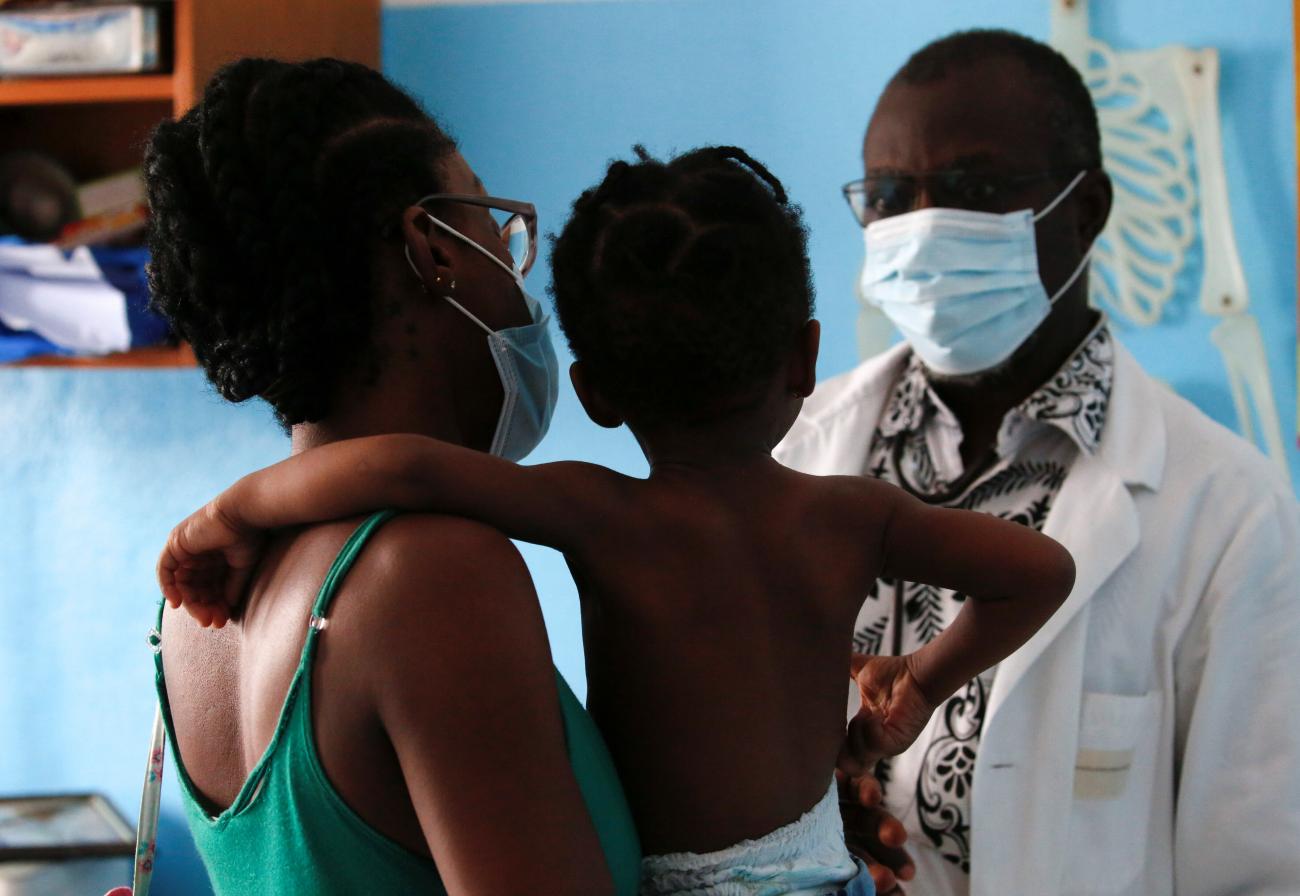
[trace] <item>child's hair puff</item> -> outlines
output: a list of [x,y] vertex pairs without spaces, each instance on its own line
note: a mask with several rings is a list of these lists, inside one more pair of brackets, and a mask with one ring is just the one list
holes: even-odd
[[575,357],[583,364],[588,381],[631,422],[656,425],[692,422],[744,406],[778,367],[813,311],[813,293],[801,210],[788,200],[783,186],[766,168],[738,147],[703,147],[661,163],[637,145],[637,162],[614,161],[600,184],[582,194],[552,248],[552,292],[559,321]]

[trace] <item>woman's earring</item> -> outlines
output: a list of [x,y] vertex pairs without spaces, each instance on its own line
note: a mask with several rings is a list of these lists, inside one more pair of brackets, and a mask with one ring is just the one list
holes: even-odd
[[450,281],[450,284],[449,289],[454,291],[456,287],[456,283],[454,279]]

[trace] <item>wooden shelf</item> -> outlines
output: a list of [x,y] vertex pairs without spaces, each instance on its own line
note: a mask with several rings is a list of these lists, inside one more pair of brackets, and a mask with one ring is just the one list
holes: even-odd
[[34,105],[150,101],[172,101],[174,93],[174,80],[172,74],[138,74],[77,77],[18,78],[0,79],[0,106],[29,106]]
[[193,367],[197,364],[192,350],[187,344],[176,346],[162,346],[142,348],[101,357],[79,357],[52,355],[36,356],[5,366],[20,367],[55,367],[127,369],[132,368],[174,368]]
[[[79,183],[140,166],[147,137],[160,120],[185,113],[200,97],[205,84],[221,65],[245,56],[267,56],[293,61],[325,56],[354,60],[378,69],[380,57],[380,0],[292,0],[286,3],[263,0],[174,0],[169,20],[172,73],[122,74],[56,77],[0,78],[0,151],[37,150],[61,162]],[[98,369],[157,369],[195,367],[196,361],[190,346],[143,348],[104,357],[40,356],[5,366]]]

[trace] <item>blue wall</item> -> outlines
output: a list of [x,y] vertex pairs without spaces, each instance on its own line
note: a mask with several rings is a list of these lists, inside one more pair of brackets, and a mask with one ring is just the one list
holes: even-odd
[[[152,656],[145,639],[156,618],[157,594],[153,568],[169,529],[219,489],[256,465],[272,462],[287,453],[287,441],[263,407],[226,405],[206,388],[199,371],[147,372],[85,372],[31,369],[0,372],[0,664],[0,793],[102,790],[133,823],[138,808],[153,715]],[[204,894],[208,888],[180,816],[170,765],[156,891],[161,894]]]
[[[557,230],[573,198],[637,140],[659,154],[707,143],[738,143],[769,164],[806,209],[824,336],[823,377],[855,364],[853,283],[862,241],[839,196],[840,184],[859,175],[860,135],[882,84],[909,52],[932,37],[964,26],[1004,26],[1046,38],[1048,0],[1002,0],[993,14],[947,0],[708,0],[629,0],[621,2],[390,9],[384,15],[385,68],[447,122],[491,192],[535,201],[545,230]],[[143,642],[154,608],[153,562],[169,526],[240,474],[282,456],[287,445],[263,408],[226,406],[210,394],[196,372],[6,371],[0,371],[0,748],[0,792],[103,789],[133,819],[150,718],[150,656]],[[1224,144],[1236,231],[1256,310],[1262,323],[1289,446],[1295,435],[1296,186],[1289,13],[1284,3],[1250,0],[1236,3],[1094,0],[1093,33],[1121,48],[1177,43],[1217,46],[1221,52]],[[1234,418],[1219,360],[1192,296],[1183,296],[1168,323],[1147,332],[1121,327],[1121,337],[1151,369],[1227,424]],[[636,474],[646,468],[629,435],[588,424],[566,387],[551,435],[532,459],[585,458]],[[558,665],[582,694],[581,644],[573,588],[558,556],[532,547],[525,549],[542,596]],[[205,892],[170,790],[158,884],[162,896]],[[543,263],[529,285],[540,296],[546,283]],[[1300,478],[1300,456],[1292,450],[1291,467]]]

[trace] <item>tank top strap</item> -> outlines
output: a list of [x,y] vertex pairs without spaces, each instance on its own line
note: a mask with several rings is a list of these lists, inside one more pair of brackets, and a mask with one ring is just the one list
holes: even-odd
[[[273,760],[291,727],[291,720],[297,714],[310,721],[310,667],[320,632],[327,627],[327,615],[330,603],[367,542],[377,529],[397,514],[389,510],[375,513],[362,522],[350,536],[330,567],[319,591],[308,620],[308,631],[298,665],[282,706],[271,741],[230,806],[210,822],[224,825],[232,818],[245,812],[257,797],[271,768]],[[155,653],[156,687],[168,737],[172,743],[182,789],[197,811],[202,812],[199,792],[190,779],[179,753],[175,753],[176,736],[172,720],[164,673],[161,650],[159,645],[165,601],[160,606],[157,628],[150,633],[150,643]],[[305,701],[299,698],[304,692],[308,696]],[[299,707],[308,711],[296,712]]]
[[307,670],[314,655],[319,634],[327,628],[329,609],[340,587],[369,540],[380,527],[397,515],[397,511],[385,510],[374,513],[363,521],[352,533],[334,560],[325,577],[312,608],[308,623],[308,632],[294,684],[295,688]]

